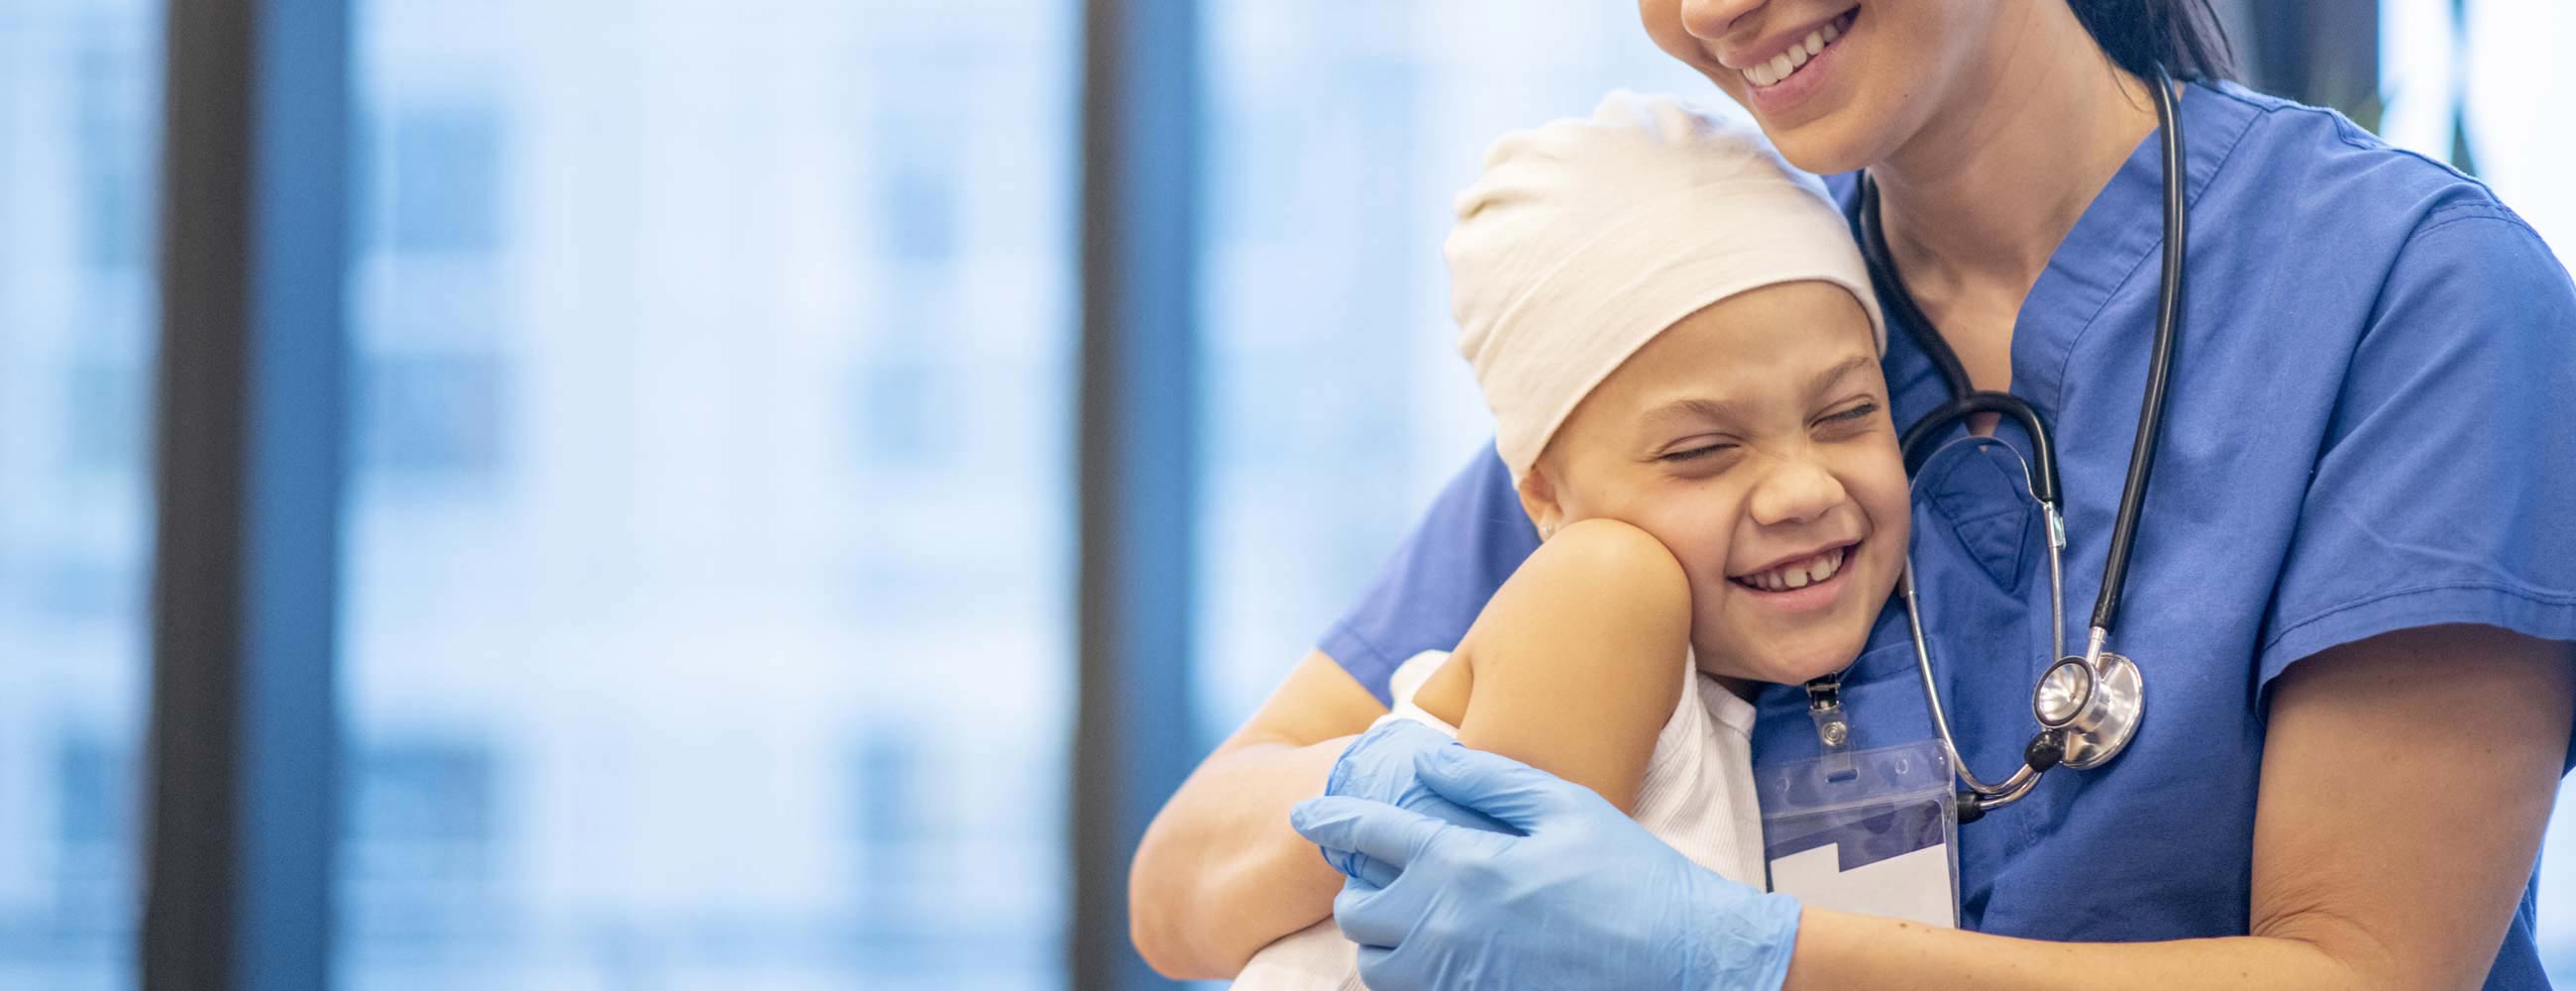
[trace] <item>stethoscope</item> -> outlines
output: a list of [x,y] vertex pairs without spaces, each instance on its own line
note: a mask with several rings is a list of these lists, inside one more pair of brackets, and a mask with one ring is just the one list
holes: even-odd
[[[2024,765],[2002,781],[1989,784],[1967,768],[1947,722],[1924,635],[1910,551],[1900,587],[1931,721],[1963,788],[1957,806],[1961,824],[2027,796],[2043,773],[2059,765],[2086,770],[2107,764],[2133,740],[2143,714],[2143,678],[2135,661],[2107,649],[2116,623],[2141,507],[2154,460],[2182,305],[2186,228],[2183,174],[2183,139],[2172,78],[2158,65],[2154,85],[2162,145],[2164,241],[2156,329],[2140,416],[2085,650],[2080,656],[2065,653],[2061,553],[2066,541],[2054,445],[2033,407],[2008,393],[1974,389],[1961,361],[1908,295],[1886,247],[1875,185],[1863,174],[1860,187],[1860,241],[1877,295],[1895,311],[1942,374],[1953,397],[1903,433],[1900,446],[1911,477],[1950,427],[1978,413],[2011,417],[2029,434],[2036,472],[2024,475],[2030,493],[2043,509],[2047,533],[2054,661],[2035,686],[2032,709],[2040,728],[2024,750]],[[1841,720],[1836,677],[1809,684],[1812,711],[1828,746],[1840,746],[1848,733]]]

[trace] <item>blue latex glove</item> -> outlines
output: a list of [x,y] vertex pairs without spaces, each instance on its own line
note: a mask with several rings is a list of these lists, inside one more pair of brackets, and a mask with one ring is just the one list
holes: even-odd
[[1801,908],[1791,896],[1761,893],[1700,867],[1657,839],[1591,791],[1509,759],[1468,749],[1442,737],[1438,743],[1411,747],[1418,787],[1509,828],[1509,834],[1467,828],[1381,801],[1335,793],[1299,804],[1291,822],[1309,841],[1397,872],[1391,879],[1353,876],[1335,901],[1335,916],[1344,935],[1357,943],[1361,978],[1376,991],[1477,987],[1548,988],[1684,988],[1720,991],[1778,991],[1786,978]]
[[[1414,770],[1418,753],[1456,742],[1428,726],[1407,720],[1394,720],[1373,727],[1346,748],[1329,773],[1324,794],[1370,799],[1455,824],[1497,833],[1511,832],[1501,824],[1455,804],[1421,785]],[[1350,850],[1323,849],[1324,858],[1343,874],[1382,886],[1395,880],[1396,870]]]

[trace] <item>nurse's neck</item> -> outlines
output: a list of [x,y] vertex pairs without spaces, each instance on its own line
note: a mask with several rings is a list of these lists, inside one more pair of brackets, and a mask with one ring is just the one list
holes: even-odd
[[[1870,170],[1881,191],[1882,220],[1898,267],[1916,301],[1961,351],[1982,388],[2003,388],[1995,375],[1978,374],[1976,353],[1985,352],[2009,377],[2009,337],[2014,314],[2059,245],[2100,190],[2156,125],[2152,91],[2136,78],[2114,67],[2063,3],[2014,4],[1976,62],[1964,68],[1912,139]],[[1973,340],[2001,334],[2001,342]]]

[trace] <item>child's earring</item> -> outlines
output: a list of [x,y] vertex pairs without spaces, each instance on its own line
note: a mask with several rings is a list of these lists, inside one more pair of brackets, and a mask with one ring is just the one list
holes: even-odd
[[1553,522],[1542,524],[1539,528],[1539,535],[1543,543],[1552,537],[1557,528]]

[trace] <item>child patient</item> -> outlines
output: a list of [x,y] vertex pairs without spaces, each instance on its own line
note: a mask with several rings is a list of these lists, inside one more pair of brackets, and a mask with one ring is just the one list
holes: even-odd
[[[1909,495],[1877,358],[1885,336],[1864,267],[1842,218],[1813,179],[1789,168],[1751,124],[1705,115],[1669,99],[1613,92],[1592,115],[1506,136],[1487,155],[1483,176],[1459,196],[1447,253],[1460,346],[1495,417],[1496,444],[1543,543],[1497,592],[1454,652],[1418,655],[1393,674],[1394,719],[1416,720],[1593,789],[1692,860],[1737,882],[1764,888],[1759,815],[1750,783],[1748,681],[1799,683],[1849,665],[1903,570]],[[1358,988],[1355,951],[1328,918],[1259,952],[1238,978],[1237,988]]]

